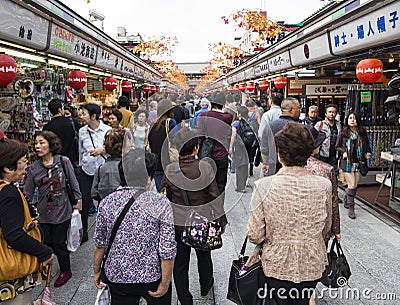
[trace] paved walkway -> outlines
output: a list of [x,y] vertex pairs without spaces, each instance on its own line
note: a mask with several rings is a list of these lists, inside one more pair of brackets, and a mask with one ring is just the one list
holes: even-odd
[[[400,304],[400,277],[398,273],[400,269],[400,228],[387,221],[364,205],[359,202],[356,208],[357,220],[352,220],[347,217],[347,211],[341,204],[342,236],[342,246],[352,269],[352,274],[347,287],[337,290],[325,290],[323,285],[318,284],[317,304],[346,304],[355,305],[368,304],[372,305],[381,304],[387,305]],[[214,292],[205,297],[200,297],[196,260],[193,250],[190,269],[191,289],[196,305],[210,305],[214,303],[220,305],[234,304],[226,299],[226,295],[231,261],[237,257],[246,233],[246,225],[248,217],[248,208],[251,196],[251,188],[247,188],[249,192],[243,194],[234,192],[235,175],[229,175],[225,203],[228,218],[230,222],[224,235],[224,245],[222,249],[213,251],[215,285]],[[68,304],[75,305],[94,304],[97,291],[93,283],[92,261],[93,257],[93,243],[90,239],[75,253],[71,255],[73,277],[67,284],[59,288],[51,288],[53,300],[59,305]],[[42,285],[34,290],[35,299],[39,296],[43,289]],[[89,233],[93,234],[94,215],[90,219],[91,229]],[[58,267],[55,263],[52,276],[57,277]],[[175,291],[173,297],[173,304],[177,304]],[[252,246],[249,244],[247,253],[252,251]],[[251,177],[250,184],[252,185],[255,179]],[[260,175],[256,171],[256,176]]]

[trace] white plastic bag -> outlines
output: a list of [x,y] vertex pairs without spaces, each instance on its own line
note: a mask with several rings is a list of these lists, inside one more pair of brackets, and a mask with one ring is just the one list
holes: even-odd
[[68,229],[67,242],[67,249],[72,252],[74,252],[79,248],[82,238],[82,233],[83,235],[81,216],[78,210],[75,209],[72,214],[72,216],[69,231]]
[[111,300],[109,288],[106,284],[102,289],[98,289],[97,297],[95,303],[95,305],[107,305],[111,304]]

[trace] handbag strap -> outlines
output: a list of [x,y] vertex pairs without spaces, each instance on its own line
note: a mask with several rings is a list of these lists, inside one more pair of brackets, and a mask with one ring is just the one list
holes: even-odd
[[64,173],[66,182],[66,184],[69,184],[70,183],[70,179],[69,179],[64,163],[64,161],[61,155],[60,157],[62,169]]
[[[92,144],[94,148],[95,150],[96,148],[96,146],[95,146],[91,132],[88,130],[87,130],[89,134]],[[100,154],[101,157],[105,160],[106,160],[106,157],[103,156],[103,154]]]
[[176,162],[175,167],[175,171],[178,178],[179,179],[180,187],[183,199],[186,206],[190,206],[190,205],[188,197],[186,190],[184,186],[183,178],[182,177],[183,173],[181,171],[179,167],[179,162]]
[[240,258],[244,257],[245,252],[247,244],[248,237],[246,236],[244,241],[240,252],[239,257]]
[[72,126],[74,133],[75,137],[79,137],[78,133],[77,133],[73,119],[70,117],[69,120]]
[[[106,261],[117,232],[120,226],[128,211],[135,201],[135,198],[136,194],[131,197],[131,198],[125,206],[121,213],[119,215],[113,227],[108,244],[107,250],[106,251],[104,255],[102,267],[102,268],[104,272],[104,266]],[[143,192],[140,192],[140,194],[138,193],[137,197],[141,196],[139,195]]]

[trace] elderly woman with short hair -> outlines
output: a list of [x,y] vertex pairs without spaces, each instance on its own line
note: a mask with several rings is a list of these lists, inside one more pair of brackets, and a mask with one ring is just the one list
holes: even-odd
[[271,290],[270,297],[275,300],[278,305],[285,304],[308,305],[311,295],[328,263],[324,238],[331,228],[332,198],[332,188],[331,183],[328,179],[310,174],[304,168],[313,150],[314,140],[309,130],[302,124],[289,123],[274,136],[280,162],[284,165],[275,175],[263,178],[255,182],[251,202],[251,209],[248,224],[248,236],[251,242],[262,245],[262,255],[261,260],[267,284]]

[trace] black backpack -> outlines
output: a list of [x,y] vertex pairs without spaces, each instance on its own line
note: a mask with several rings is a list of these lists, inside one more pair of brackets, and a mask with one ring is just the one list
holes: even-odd
[[256,136],[253,130],[247,121],[243,119],[241,119],[239,123],[238,129],[238,133],[241,138],[243,142],[246,146],[251,146],[254,142],[256,140]]

